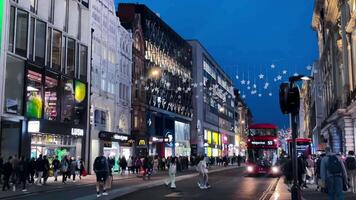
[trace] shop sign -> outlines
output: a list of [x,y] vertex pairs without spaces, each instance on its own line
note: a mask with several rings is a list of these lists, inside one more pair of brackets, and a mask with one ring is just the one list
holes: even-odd
[[274,145],[274,142],[271,140],[267,141],[251,141],[251,144],[253,145],[260,146],[258,145],[265,146],[270,146]]
[[129,139],[129,137],[125,135],[122,135],[116,134],[112,137],[116,140],[124,141],[128,141]]
[[40,132],[40,121],[29,121],[28,124],[28,132],[31,133],[36,133]]
[[164,143],[162,142],[166,143],[170,143],[171,142],[170,138],[166,137],[152,137],[151,140],[152,142],[157,143]]
[[82,129],[76,128],[72,128],[71,131],[71,135],[76,136],[84,136],[84,130]]
[[139,146],[145,146],[146,145],[146,141],[144,139],[140,139],[138,143]]

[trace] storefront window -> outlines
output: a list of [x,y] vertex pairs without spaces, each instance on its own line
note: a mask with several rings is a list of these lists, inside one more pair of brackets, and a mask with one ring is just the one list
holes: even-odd
[[33,56],[34,42],[34,38],[35,22],[35,18],[31,17],[30,26],[29,41],[29,58],[32,62],[33,60]]
[[10,113],[22,115],[23,113],[22,109],[23,101],[23,90],[24,84],[23,86],[24,74],[24,61],[11,56],[8,56],[6,62],[6,68],[5,89],[5,112]]
[[16,34],[16,42],[15,53],[21,56],[26,57],[27,55],[27,48],[28,20],[28,13],[22,10],[18,9],[17,10],[17,15]]
[[53,31],[52,48],[52,68],[58,71],[60,71],[61,67],[61,60],[62,42],[62,36],[61,32],[54,30]]
[[46,32],[46,25],[44,22],[37,20],[36,23],[36,28],[35,53],[35,62],[41,65],[44,65],[45,63],[45,58]]
[[15,25],[14,27],[15,19],[15,8],[11,6],[10,11],[10,22],[9,33],[10,31],[9,36],[9,47],[8,47],[10,52],[13,52],[14,42],[14,29]]
[[57,76],[52,76],[54,77],[48,76],[46,76],[45,81],[45,110],[44,114],[45,114],[44,118],[48,120],[56,120],[57,118],[57,113],[58,97],[57,93],[58,87],[58,80]]
[[69,122],[73,121],[74,107],[74,96],[73,81],[72,79],[68,79],[64,77],[62,77],[62,92],[61,111],[61,118],[62,122]]
[[208,144],[211,144],[212,142],[212,134],[211,133],[213,132],[209,131],[208,132]]
[[42,74],[39,73],[28,69],[27,74],[27,83],[26,92],[27,96],[26,101],[26,116],[30,118],[34,118],[39,119],[42,117],[42,110],[43,106],[42,93]]
[[215,145],[219,144],[219,134],[216,132],[214,132],[213,135],[213,144],[217,144]]
[[67,49],[67,62],[66,71],[65,73],[70,76],[74,77],[75,71],[75,40],[68,38]]

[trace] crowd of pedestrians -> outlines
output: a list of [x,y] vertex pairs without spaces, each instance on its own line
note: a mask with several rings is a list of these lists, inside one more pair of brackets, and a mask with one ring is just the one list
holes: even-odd
[[5,160],[0,156],[0,183],[2,183],[2,191],[9,190],[15,191],[19,188],[21,188],[23,192],[27,192],[27,185],[31,185],[34,184],[40,186],[46,185],[49,177],[53,174],[54,178],[54,181],[58,181],[58,175],[61,174],[63,175],[62,181],[65,185],[68,179],[72,179],[75,183],[77,175],[80,180],[82,176],[87,174],[86,173],[83,160],[78,157],[76,160],[74,157],[69,158],[65,156],[59,161],[56,155],[51,158],[45,155],[39,155],[37,159],[33,158],[29,159],[24,156],[18,157],[16,155],[10,156]]
[[[298,172],[298,178],[297,176],[299,187],[302,189],[308,188],[310,186],[314,185],[317,191],[327,193],[330,200],[340,200],[344,199],[344,192],[348,191],[356,193],[356,160],[354,151],[349,151],[346,157],[339,154],[334,154],[328,146],[325,150],[325,152],[318,155],[309,155],[305,154],[299,156],[297,160]],[[292,168],[292,164],[291,160],[286,160],[283,164],[283,168],[285,179],[287,184],[291,184],[293,179]]]

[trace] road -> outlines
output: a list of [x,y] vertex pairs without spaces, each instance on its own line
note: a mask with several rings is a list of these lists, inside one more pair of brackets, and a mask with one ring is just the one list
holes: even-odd
[[245,169],[239,168],[241,169],[233,169],[221,172],[213,173],[209,175],[209,183],[213,186],[210,189],[202,190],[197,187],[197,178],[192,178],[177,182],[177,189],[173,190],[165,186],[160,186],[135,192],[115,199],[118,200],[148,200],[146,199],[163,200],[173,199],[176,200],[180,199],[189,200],[198,199],[211,200],[219,199],[228,200],[232,199],[247,200],[255,200],[264,199],[267,190],[275,184],[277,180],[276,178],[262,177],[245,177],[243,171]]

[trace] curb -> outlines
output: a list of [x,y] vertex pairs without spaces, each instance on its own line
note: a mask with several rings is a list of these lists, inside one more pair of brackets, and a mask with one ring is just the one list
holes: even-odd
[[[161,179],[163,180],[158,180],[152,181],[145,183],[132,186],[128,186],[116,189],[109,191],[109,196],[102,196],[101,199],[105,200],[109,200],[117,198],[140,190],[148,189],[163,185],[164,184],[166,179]],[[180,181],[184,180],[198,176],[198,173],[194,173],[192,174],[184,175],[176,177],[176,181]],[[238,167],[234,166],[232,167],[221,168],[217,169],[211,170],[208,172],[209,174],[232,169],[242,168],[242,166]],[[75,200],[93,200],[97,199],[96,194],[92,194],[92,195],[85,196],[78,198],[73,199]]]
[[271,200],[273,199],[273,195],[280,180],[280,177],[278,177],[276,181],[272,182],[269,186],[263,193],[262,196],[258,199],[261,200]]

